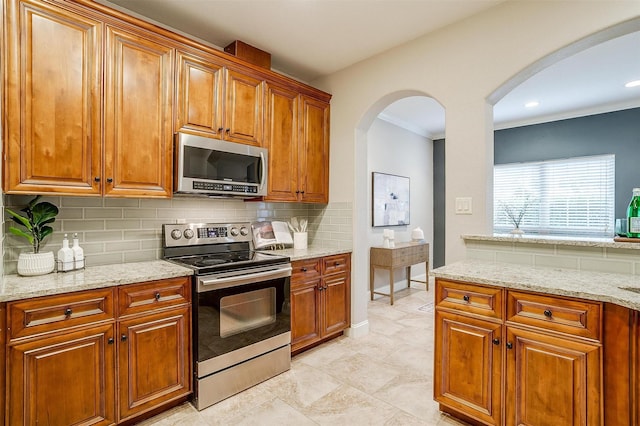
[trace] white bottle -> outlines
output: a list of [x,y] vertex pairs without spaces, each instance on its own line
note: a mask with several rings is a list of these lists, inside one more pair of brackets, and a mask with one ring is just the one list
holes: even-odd
[[69,241],[66,233],[64,236],[62,248],[58,252],[58,271],[64,271],[62,272],[70,271],[74,269],[74,255],[73,251],[69,246]]
[[79,242],[77,233],[74,233],[73,240],[73,244],[72,248],[74,259],[74,263],[75,269],[80,269],[84,268],[85,261],[84,260],[84,254],[83,249],[79,246]]

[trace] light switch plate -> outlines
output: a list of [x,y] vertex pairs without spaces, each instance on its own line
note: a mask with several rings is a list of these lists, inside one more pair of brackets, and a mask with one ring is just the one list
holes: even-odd
[[472,198],[470,197],[457,197],[455,200],[455,214],[464,214],[468,215],[472,214]]

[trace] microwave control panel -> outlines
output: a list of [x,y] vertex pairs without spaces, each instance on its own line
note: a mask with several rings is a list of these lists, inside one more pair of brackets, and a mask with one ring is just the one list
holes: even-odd
[[257,186],[249,185],[231,184],[201,181],[193,181],[193,190],[215,191],[230,192],[237,193],[252,194],[256,194],[258,190]]

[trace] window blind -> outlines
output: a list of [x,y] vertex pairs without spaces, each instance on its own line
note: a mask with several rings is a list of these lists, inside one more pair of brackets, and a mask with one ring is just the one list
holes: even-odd
[[494,166],[494,233],[510,232],[515,226],[509,214],[517,219],[524,210],[519,227],[527,233],[581,236],[604,236],[609,237],[613,235],[615,218],[614,203],[615,179],[615,155],[601,155],[537,162],[504,164]]

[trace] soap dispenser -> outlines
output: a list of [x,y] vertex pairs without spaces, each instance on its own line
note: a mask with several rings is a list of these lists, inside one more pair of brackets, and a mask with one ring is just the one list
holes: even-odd
[[63,240],[62,247],[58,252],[58,270],[63,272],[70,271],[74,269],[74,254],[73,250],[69,246],[69,241],[66,233]]
[[85,263],[84,258],[84,254],[83,250],[79,245],[78,234],[74,232],[73,240],[73,244],[72,248],[74,260],[74,269],[83,269]]

